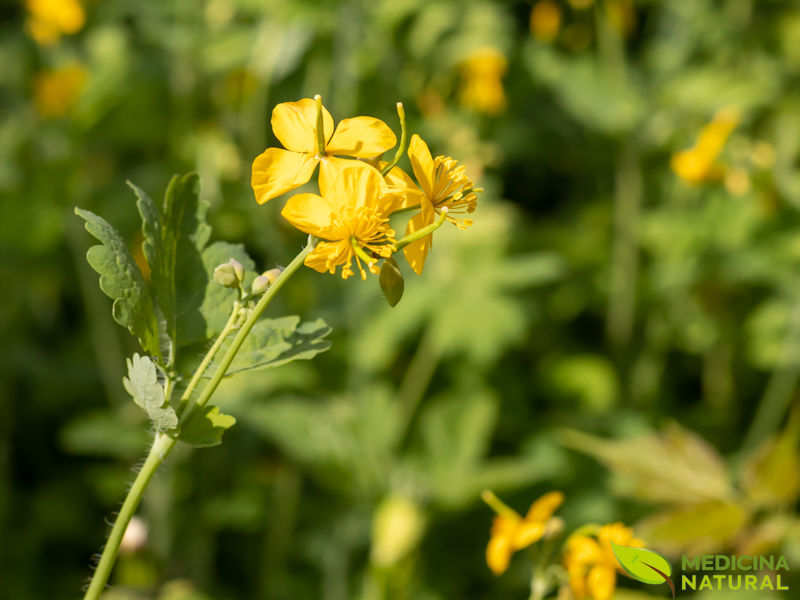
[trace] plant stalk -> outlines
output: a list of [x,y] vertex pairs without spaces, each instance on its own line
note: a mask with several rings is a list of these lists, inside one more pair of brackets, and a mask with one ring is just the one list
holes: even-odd
[[[143,495],[154,473],[174,447],[178,439],[164,433],[157,433],[153,444],[141,469],[138,473],[129,491],[117,516],[99,562],[84,596],[84,600],[98,600],[103,592],[117,558],[121,542],[128,525],[139,505]],[[292,261],[261,298],[237,333],[210,382],[206,386],[195,404],[189,404],[186,411],[181,415],[180,424],[185,423],[195,408],[204,406],[215,391],[246,337],[260,316],[283,285],[299,268],[316,244],[317,239],[310,235],[307,245]],[[230,331],[233,321],[232,317],[207,356],[198,367],[199,377],[196,372],[191,381],[198,380]],[[234,309],[234,314],[239,313],[238,309]]]

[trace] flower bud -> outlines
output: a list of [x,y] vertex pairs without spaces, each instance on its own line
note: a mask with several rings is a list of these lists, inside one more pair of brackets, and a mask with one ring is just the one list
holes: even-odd
[[377,508],[373,519],[371,559],[373,564],[380,567],[388,567],[395,564],[417,546],[425,528],[425,519],[421,510],[415,502],[403,496],[393,495],[384,499]]
[[253,281],[251,285],[251,293],[254,295],[259,295],[265,292],[270,286],[270,280],[264,275],[258,275]]
[[244,274],[245,274],[243,265],[240,262],[233,258],[231,258],[229,263],[233,268],[236,277],[239,283],[244,280]]
[[127,526],[120,544],[120,552],[124,554],[130,554],[139,550],[146,545],[148,538],[148,528],[144,520],[137,516],[133,516]]
[[283,268],[277,267],[264,272],[262,276],[266,277],[269,281],[270,285],[274,283],[281,274],[283,272]]
[[244,267],[236,260],[232,258],[227,262],[220,265],[215,268],[213,276],[215,282],[226,287],[237,287],[244,278]]

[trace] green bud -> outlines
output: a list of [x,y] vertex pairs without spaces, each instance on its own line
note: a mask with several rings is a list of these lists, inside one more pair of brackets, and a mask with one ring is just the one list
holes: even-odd
[[243,282],[245,273],[243,265],[240,262],[233,258],[231,258],[229,263],[233,268],[238,282]]
[[[214,281],[220,285],[233,288],[238,286],[240,281],[235,265],[232,264],[233,258],[231,261],[222,264],[216,267],[213,275]],[[242,266],[237,262],[236,264],[238,264],[240,268]]]
[[258,275],[253,281],[251,285],[251,291],[253,295],[259,295],[265,292],[269,288],[271,281],[264,275]]

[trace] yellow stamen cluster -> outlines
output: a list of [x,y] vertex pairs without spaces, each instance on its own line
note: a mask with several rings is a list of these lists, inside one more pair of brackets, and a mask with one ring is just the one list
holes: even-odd
[[433,201],[434,209],[438,212],[445,206],[448,210],[447,220],[458,226],[462,230],[473,224],[471,219],[456,220],[452,215],[459,214],[473,213],[477,206],[477,192],[482,190],[475,188],[471,179],[467,176],[465,166],[449,156],[437,156],[434,160],[434,192]]

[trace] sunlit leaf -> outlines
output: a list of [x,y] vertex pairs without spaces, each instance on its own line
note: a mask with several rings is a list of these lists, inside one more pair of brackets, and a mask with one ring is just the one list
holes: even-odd
[[178,423],[176,413],[170,405],[165,406],[166,400],[163,387],[159,382],[155,364],[146,356],[134,354],[131,359],[127,359],[128,375],[123,378],[123,384],[126,390],[132,397],[135,403],[144,409],[157,431],[163,431],[174,429]]
[[220,412],[218,406],[206,406],[201,410],[196,410],[182,426],[178,439],[195,447],[208,447],[221,444],[224,432],[236,423],[236,419],[232,416]]

